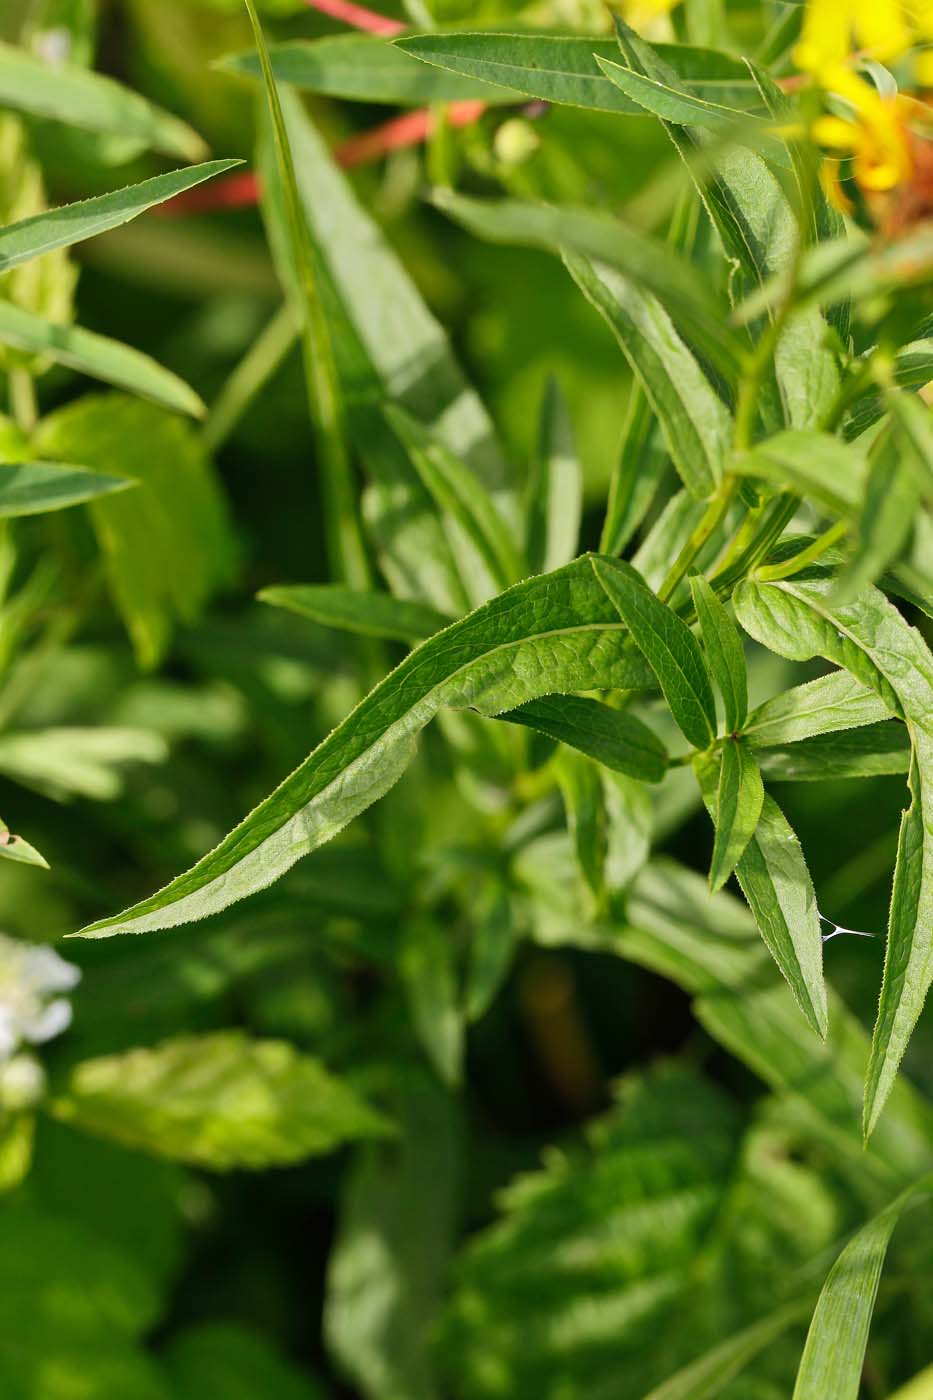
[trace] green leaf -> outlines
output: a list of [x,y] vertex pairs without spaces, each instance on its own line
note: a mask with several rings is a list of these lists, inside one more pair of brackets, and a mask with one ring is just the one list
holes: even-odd
[[605,767],[645,782],[660,782],[667,769],[667,752],[652,731],[636,717],[584,696],[554,695],[529,702],[520,707],[503,713],[499,718],[534,729],[594,759]]
[[[822,969],[822,932],[813,887],[799,841],[777,804],[765,793],[755,828],[734,871],[754,916],[762,938],[793,993],[799,1008],[818,1035],[825,1039],[827,1031],[827,1001]],[[718,803],[715,764],[711,755],[695,759],[694,766],[707,809],[715,815]]]
[[592,264],[575,255],[565,255],[565,264],[582,292],[605,319],[615,335],[658,420],[672,458],[686,489],[699,500],[714,494],[730,450],[732,435],[731,414],[714,390],[688,346],[681,340],[665,310],[653,296],[638,289],[633,283],[607,266]]
[[819,782],[908,773],[911,753],[909,736],[904,726],[894,719],[839,733],[823,734],[791,744],[756,751],[763,776],[772,781],[808,781]]
[[356,591],[337,584],[318,585],[283,585],[264,588],[257,596],[261,601],[289,610],[323,625],[369,636],[415,644],[429,637],[451,623],[451,618],[420,603],[396,598],[388,593]]
[[83,1061],[72,1070],[66,1092],[52,1103],[57,1117],[129,1146],[210,1169],[261,1168],[295,1162],[329,1151],[349,1140],[389,1133],[389,1124],[321,1064],[281,1041],[253,1039],[241,1031],[216,1031],[205,1034],[179,1036],[154,1046]]
[[166,407],[198,417],[204,416],[205,408],[199,397],[185,382],[147,355],[119,342],[75,326],[53,323],[8,301],[0,301],[0,343],[33,354],[140,395]]
[[[616,43],[600,37],[569,37],[539,34],[457,33],[432,33],[398,39],[393,46],[417,58],[463,76],[509,87],[526,95],[554,103],[637,116],[643,109],[621,92],[602,72],[597,59],[619,57]],[[757,94],[741,62],[724,53],[681,45],[658,45],[658,50],[694,91],[721,101],[755,100]]]
[[480,200],[441,188],[432,193],[432,203],[475,235],[492,242],[535,247],[562,254],[572,253],[618,270],[632,285],[631,297],[653,295],[676,326],[702,349],[703,353],[728,376],[736,372],[742,346],[724,323],[724,309],[720,300],[689,261],[671,247],[604,213],[566,205],[557,206],[509,200]]
[[933,720],[933,659],[922,637],[881,593],[871,587],[846,607],[835,609],[832,599],[833,580],[797,580],[769,584],[745,582],[736,590],[735,603],[740,622],[758,641],[790,659],[803,660],[818,655],[845,667],[872,689],[907,726],[913,752],[910,779],[912,805],[903,817],[890,914],[884,976],[866,1085],[865,1110],[866,1135],[873,1130],[895,1079],[898,1065],[924,1002],[933,974]]
[[135,185],[36,215],[0,229],[0,273],[57,248],[67,247],[124,224],[180,193],[241,164],[240,160],[220,160],[207,162],[148,179]]
[[54,727],[33,730],[9,731],[0,734],[0,771],[17,781],[57,800],[66,801],[76,796],[99,801],[111,801],[120,796],[124,788],[124,769],[129,765],[163,763],[169,754],[167,744],[161,736],[150,731],[98,724],[84,727]]
[[90,513],[116,604],[123,616],[141,664],[151,667],[165,653],[175,620],[194,621],[207,598],[229,576],[234,548],[221,492],[192,425],[148,403],[115,395],[87,396],[49,415],[39,426],[34,441],[38,451],[121,473],[139,483],[137,490],[91,504]]
[[[397,105],[414,105],[465,100],[481,100],[491,104],[514,103],[521,98],[522,92],[494,85],[477,77],[461,76],[421,61],[398,45],[367,34],[338,34],[311,41],[297,40],[269,45],[269,57],[276,80],[306,91],[356,101]],[[246,52],[222,58],[215,66],[227,71],[255,77],[262,73],[257,53]]]
[[753,747],[762,749],[778,745],[792,744],[813,737],[865,725],[874,725],[889,718],[892,712],[889,704],[847,670],[838,670],[784,692],[763,703],[753,711],[744,727],[743,733]]
[[361,1148],[342,1193],[336,1239],[328,1259],[324,1320],[324,1339],[337,1366],[369,1400],[392,1396],[415,1400],[435,1400],[437,1388],[435,1349],[424,1342],[432,1334],[445,1291],[459,1212],[465,1154],[463,1128],[456,1100],[426,1074],[401,1063],[390,1103],[400,1134],[390,1145],[366,1144]]
[[858,1400],[868,1336],[882,1269],[893,1230],[906,1209],[933,1194],[933,1177],[927,1176],[913,1184],[857,1232],[836,1260],[824,1285],[811,1322],[793,1394],[793,1400],[823,1400],[830,1394],[837,1400]]
[[[397,404],[434,430],[439,439],[466,465],[509,520],[515,515],[510,474],[487,412],[464,378],[443,330],[371,216],[365,211],[305,112],[298,96],[286,90],[280,94],[289,140],[293,152],[302,210],[318,261],[351,438],[372,483],[364,500],[364,515],[381,554],[380,562],[394,593],[457,614],[468,606],[448,542],[430,499],[382,414],[385,401]],[[266,209],[274,257],[286,287],[293,275],[283,230],[283,215],[274,198],[277,185],[268,141],[261,147]]]
[[652,593],[636,570],[626,563],[597,557],[592,560],[592,567],[600,583],[630,630],[633,638],[654,672],[675,720],[690,743],[697,749],[705,750],[715,737],[716,725],[715,705],[709,678],[699,645],[686,623]]
[[[901,448],[905,464],[913,474],[917,486],[928,502],[933,500],[933,421],[930,408],[920,397],[902,392],[888,394],[886,402],[892,418],[895,440]],[[924,364],[924,384],[933,378],[933,368]]]
[[903,1386],[899,1387],[889,1398],[889,1400],[930,1400],[933,1395],[933,1364],[926,1367]]
[[806,1315],[806,1306],[798,1303],[783,1307],[729,1337],[652,1390],[645,1400],[705,1400],[716,1395],[763,1350]]
[[466,982],[464,993],[464,1011],[469,1022],[481,1019],[492,1004],[508,975],[519,939],[519,927],[507,888],[495,881],[479,896],[473,915]]
[[839,514],[853,514],[862,499],[868,470],[867,461],[862,451],[855,445],[847,445],[829,434],[800,429],[779,433],[749,451],[734,455],[730,465],[732,470],[740,474],[758,478],[812,498]]
[[548,378],[542,403],[538,442],[527,491],[527,553],[531,570],[540,573],[549,572],[571,561],[577,555],[583,499],[583,473],[575,448],[572,424],[556,379]]
[[423,484],[446,521],[449,530],[462,536],[459,549],[455,546],[455,554],[464,558],[464,545],[475,557],[475,562],[467,555],[460,569],[474,605],[483,602],[495,592],[515,581],[525,572],[505,521],[488,495],[477,487],[475,478],[468,467],[418,421],[396,406],[388,405],[385,410],[387,420],[405,448]]
[[691,592],[701,631],[710,671],[719,689],[724,705],[726,731],[731,734],[742,731],[746,721],[748,710],[747,677],[744,651],[737,631],[725,608],[702,575],[695,575],[690,578]]
[[55,461],[0,464],[0,519],[44,513],[91,501],[99,497],[126,490],[136,484],[131,478],[104,473]]
[[57,63],[49,64],[20,47],[0,42],[0,105],[84,129],[115,135],[135,146],[135,151],[152,150],[191,161],[201,160],[206,151],[205,143],[188,125],[112,79],[84,68]]
[[409,919],[402,929],[398,959],[399,969],[416,1031],[431,1063],[442,1082],[452,1087],[461,1082],[464,1041],[464,1020],[459,1003],[454,943],[451,928],[426,915]]
[[0,819],[0,859],[4,859],[49,869],[48,863],[38,850],[18,834],[11,833],[7,824]]
[[586,558],[557,572],[519,584],[425,643],[374,689],[293,774],[209,855],[149,900],[81,931],[88,935],[172,927],[206,916],[268,885],[304,855],[327,841],[393,786],[412,757],[416,735],[441,708],[472,707],[493,715],[554,691],[651,687],[650,673],[630,647],[620,646],[622,624]]
[[634,380],[630,393],[628,409],[616,466],[613,474],[599,548],[601,553],[611,555],[621,554],[647,513],[660,485],[667,463],[654,414],[639,382]]
[[912,530],[919,505],[918,488],[911,470],[901,459],[896,441],[885,432],[873,449],[861,507],[858,514],[858,530],[856,546],[837,585],[836,602],[840,604],[851,599],[868,585],[875,582],[890,564],[898,558]]
[[607,847],[607,816],[603,785],[596,765],[579,752],[564,750],[555,756],[555,772],[565,808],[568,830],[572,840],[580,872],[590,890],[598,899],[604,891]]
[[607,78],[640,108],[667,121],[677,124],[703,127],[725,136],[749,142],[749,133],[764,132],[764,124],[746,111],[695,95],[680,86],[674,87],[660,80],[636,72],[598,53],[595,60]]
[[725,884],[755,834],[764,799],[764,789],[756,758],[742,741],[727,739],[723,745],[715,815],[716,834],[709,878],[711,891],[715,892]]

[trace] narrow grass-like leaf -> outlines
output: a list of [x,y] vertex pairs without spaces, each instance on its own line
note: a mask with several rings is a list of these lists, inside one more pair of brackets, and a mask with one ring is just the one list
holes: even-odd
[[925,1368],[904,1385],[900,1387],[888,1397],[888,1400],[933,1400],[933,1364]]
[[[471,33],[433,33],[396,39],[394,46],[419,59],[470,78],[501,84],[524,94],[558,104],[633,115],[644,110],[612,84],[599,67],[598,58],[618,59],[617,44],[604,38],[522,34]],[[658,50],[691,89],[713,100],[738,104],[757,100],[757,94],[741,62],[722,52],[683,45],[658,45]]]
[[884,976],[866,1083],[865,1134],[872,1132],[896,1077],[897,1069],[933,978],[933,657],[921,636],[877,589],[869,588],[845,608],[834,607],[832,579],[763,583],[745,582],[736,590],[735,605],[740,622],[758,641],[790,659],[803,660],[819,655],[846,668],[881,698],[890,710],[906,722],[913,751],[909,785],[913,802],[903,817],[890,914]]
[[702,575],[693,575],[689,582],[705,648],[710,671],[723,699],[727,734],[742,730],[747,717],[748,703],[746,663],[741,641],[734,625],[724,606]]
[[324,500],[325,532],[333,572],[337,580],[356,588],[366,588],[370,581],[370,568],[358,521],[355,489],[351,474],[342,395],[335,362],[330,326],[323,303],[314,249],[298,190],[295,162],[278,90],[272,73],[262,27],[253,0],[244,0],[259,58],[275,158],[274,165],[293,275],[291,286],[301,326],[301,344],[309,413],[320,465]]
[[0,275],[20,264],[55,249],[69,246],[126,223],[178,194],[242,163],[238,160],[219,160],[207,162],[148,179],[135,185],[36,215],[0,229]]
[[592,561],[592,567],[600,583],[630,630],[633,638],[654,672],[677,723],[690,743],[697,749],[705,750],[714,738],[716,726],[715,704],[708,674],[699,645],[686,623],[652,593],[636,570],[628,563],[596,557]]
[[532,572],[548,572],[570,562],[578,552],[583,490],[583,473],[575,448],[572,423],[556,380],[548,379],[542,404],[538,442],[527,492],[527,554]]
[[45,62],[21,47],[0,42],[0,105],[35,116],[49,118],[80,128],[114,135],[138,145],[137,150],[152,150],[191,161],[201,160],[206,152],[205,143],[195,131],[180,119],[148,102],[145,98],[110,78],[81,67]]
[[567,254],[564,260],[576,283],[611,327],[659,422],[673,460],[687,490],[698,499],[706,499],[715,491],[731,446],[732,416],[713,388],[688,346],[681,340],[665,310],[654,297],[608,266],[589,263],[585,258]]
[[618,613],[596,578],[586,557],[557,572],[519,584],[417,648],[339,725],[293,774],[211,853],[151,898],[81,931],[88,936],[172,927],[204,917],[273,882],[303,856],[330,839],[394,785],[412,757],[416,735],[442,707],[473,707],[485,714],[497,714],[549,693],[572,690],[651,688],[652,676],[634,648],[625,645]]
[[543,248],[556,253],[571,253],[606,264],[624,275],[641,294],[652,293],[678,328],[700,347],[709,360],[727,376],[736,374],[742,345],[725,325],[723,304],[691,264],[671,246],[648,237],[607,214],[567,205],[557,206],[512,200],[481,200],[440,188],[431,195],[435,205],[477,236],[496,243]]
[[75,326],[54,324],[9,301],[0,301],[0,343],[47,359],[147,398],[168,408],[198,417],[203,416],[205,409],[201,399],[183,380],[148,356],[127,345]]
[[711,891],[716,892],[725,884],[755,833],[764,800],[764,789],[756,759],[744,742],[729,738],[723,745],[715,815],[716,833],[709,877]]
[[926,1176],[911,1186],[857,1232],[837,1258],[822,1289],[810,1326],[793,1393],[793,1400],[824,1400],[831,1395],[834,1400],[857,1400],[861,1387],[862,1373],[870,1326],[882,1270],[891,1236],[905,1209],[928,1198],[933,1192],[933,1177]]
[[596,61],[605,76],[640,108],[667,121],[677,124],[703,127],[726,136],[739,137],[740,129],[744,140],[748,138],[749,130],[764,129],[763,123],[745,111],[716,102],[639,73],[601,55],[596,55]]
[[667,462],[656,420],[640,382],[634,380],[632,386],[618,459],[612,478],[599,548],[602,554],[620,555],[645,517],[658,490]]
[[358,591],[334,584],[319,585],[284,585],[265,588],[257,595],[261,601],[289,610],[323,625],[377,638],[402,641],[414,644],[424,640],[451,623],[451,618],[419,603],[398,599],[387,593]]
[[859,679],[846,670],[839,670],[788,690],[763,703],[748,718],[743,733],[753,747],[762,749],[772,746],[790,744],[813,737],[878,723],[889,718],[892,712],[890,706]]
[[[362,34],[332,34],[316,40],[296,40],[269,45],[269,57],[275,79],[305,91],[361,102],[403,105],[466,100],[483,100],[491,105],[521,101],[522,92],[493,84],[480,78],[463,75],[423,62],[400,46],[379,37]],[[255,77],[262,74],[258,55],[253,51],[223,57],[216,66],[224,70]]]
[[808,1305],[797,1303],[783,1307],[734,1334],[683,1368],[649,1393],[644,1400],[707,1400],[716,1395],[732,1380],[762,1351],[791,1327],[806,1316]]
[[589,756],[608,768],[646,782],[660,782],[666,772],[668,759],[664,747],[651,730],[636,717],[584,696],[568,695],[553,695],[529,702],[522,706],[502,714],[499,718],[534,729]]
[[56,510],[90,501],[98,497],[124,490],[138,484],[130,478],[114,476],[59,462],[42,461],[0,465],[0,518],[32,515]]

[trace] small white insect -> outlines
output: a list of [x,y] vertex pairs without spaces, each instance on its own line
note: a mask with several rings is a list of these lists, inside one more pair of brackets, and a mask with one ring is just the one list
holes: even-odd
[[841,934],[848,934],[854,936],[866,938],[873,938],[878,937],[877,933],[852,929],[839,925],[818,911],[818,920],[824,927],[828,926],[831,931],[822,933],[822,939],[824,943]]

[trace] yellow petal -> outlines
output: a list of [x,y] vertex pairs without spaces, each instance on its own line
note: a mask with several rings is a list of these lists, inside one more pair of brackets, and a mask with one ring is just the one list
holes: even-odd
[[813,140],[819,145],[846,152],[854,152],[864,144],[864,136],[858,126],[839,117],[830,115],[825,115],[816,119],[812,124],[811,133]]
[[899,0],[855,0],[854,29],[859,46],[876,59],[883,61],[894,58],[908,50],[911,44],[911,32],[904,18]]
[[808,0],[800,40],[794,51],[794,61],[801,70],[819,75],[828,67],[845,62],[850,52],[850,38],[854,17],[855,0]]

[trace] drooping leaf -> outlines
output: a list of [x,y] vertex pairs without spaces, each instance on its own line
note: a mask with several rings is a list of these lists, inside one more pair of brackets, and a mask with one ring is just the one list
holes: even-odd
[[129,477],[108,474],[56,461],[35,461],[0,465],[0,517],[14,517],[45,513],[84,503],[133,487],[136,483]]
[[43,419],[34,441],[40,452],[119,472],[138,483],[136,490],[91,504],[91,515],[116,604],[123,615],[141,663],[150,667],[162,656],[170,638],[175,619],[194,620],[209,594],[229,576],[233,546],[220,489],[194,430],[188,423],[153,405],[115,395],[86,396]]
[[215,1170],[247,1167],[255,1169],[299,1161],[354,1139],[384,1135],[391,1130],[387,1121],[319,1063],[282,1041],[254,1039],[239,1031],[220,1031],[180,1036],[157,1045],[84,1061],[73,1069],[65,1092],[53,1105],[57,1117],[129,1146]]
[[123,225],[150,209],[195,186],[242,163],[238,160],[221,160],[207,162],[148,179],[135,185],[36,215],[0,229],[0,274],[20,264],[57,248],[68,247],[106,231]]
[[[752,912],[763,940],[792,991],[799,1008],[818,1035],[825,1039],[827,1031],[827,1001],[822,965],[822,933],[814,890],[800,843],[777,803],[765,793],[755,827],[734,870]],[[706,806],[714,816],[718,805],[718,772],[710,756],[696,756],[694,766]],[[749,802],[757,806],[757,791],[749,793]]]
[[472,707],[493,715],[554,691],[651,687],[650,674],[638,655],[620,643],[623,628],[588,559],[582,559],[562,570],[518,585],[424,644],[389,675],[290,777],[209,855],[151,899],[82,931],[87,935],[171,927],[202,917],[268,885],[304,855],[324,843],[392,786],[411,759],[415,736],[442,707]]
[[857,1400],[861,1386],[862,1372],[871,1320],[888,1245],[894,1229],[905,1210],[933,1193],[933,1177],[927,1176],[916,1182],[858,1231],[838,1257],[824,1285],[812,1319],[793,1394],[793,1400],[823,1400],[829,1393],[841,1400]]
[[142,96],[108,77],[77,66],[47,63],[20,47],[0,42],[0,105],[84,129],[114,135],[135,146],[135,153],[148,149],[191,161],[201,160],[206,152],[204,141],[182,120],[150,103]]
[[756,830],[764,799],[764,788],[756,759],[745,743],[728,738],[723,745],[715,814],[716,834],[709,877],[711,890],[715,892],[724,885],[743,855]]
[[47,359],[149,399],[168,408],[200,418],[206,411],[200,398],[183,380],[148,356],[122,343],[75,326],[53,323],[8,301],[0,300],[0,343]]
[[691,745],[704,751],[716,735],[715,705],[709,678],[698,642],[683,620],[652,593],[635,569],[628,563],[596,557],[591,564],[597,578],[630,630],[633,638],[654,672],[676,721]]
[[845,667],[876,693],[907,726],[913,752],[910,779],[912,805],[903,817],[893,892],[882,990],[866,1086],[865,1131],[872,1132],[896,1077],[896,1070],[923,1005],[933,974],[930,952],[933,939],[933,820],[929,815],[933,795],[933,659],[922,637],[880,592],[870,587],[849,605],[836,609],[832,601],[833,580],[815,579],[763,583],[745,582],[735,592],[736,611],[742,626],[765,645],[790,659],[803,660],[818,655]]
[[565,403],[556,380],[549,378],[542,403],[538,442],[528,486],[527,531],[526,551],[532,572],[549,572],[571,561],[578,552],[583,490],[583,473],[575,448],[572,426]]
[[289,610],[325,626],[338,628],[359,634],[414,644],[424,640],[451,623],[451,618],[425,605],[410,600],[398,599],[387,593],[355,591],[338,584],[316,585],[282,585],[265,588],[257,595],[261,601]]
[[[633,115],[643,110],[626,96],[601,72],[597,58],[618,59],[618,47],[613,41],[599,37],[568,37],[538,34],[458,33],[431,33],[395,40],[395,47],[425,62],[471,78],[506,86],[531,97],[559,104]],[[658,45],[658,50],[695,92],[715,96],[715,100],[740,102],[756,99],[755,89],[741,63],[723,52],[683,45]]]
[[[269,45],[269,57],[276,80],[306,91],[356,101],[402,105],[469,100],[478,100],[493,104],[520,102],[522,92],[495,85],[478,77],[459,75],[419,60],[400,46],[375,36],[359,33],[330,35],[312,41],[296,40]],[[261,75],[258,54],[247,52],[224,57],[217,66],[224,70],[255,77]]]
[[650,294],[640,291],[632,282],[605,265],[592,264],[575,255],[565,255],[566,266],[585,295],[606,320],[613,331],[658,420],[672,458],[687,490],[699,500],[711,496],[718,485],[731,444],[731,414],[711,385],[688,346],[679,337],[664,309]]
[[660,782],[667,768],[667,754],[662,743],[646,725],[634,716],[584,696],[568,695],[553,695],[529,702],[518,708],[504,712],[499,718],[534,729],[594,759],[605,767],[646,782]]
[[746,664],[741,642],[735,627],[725,608],[702,575],[693,575],[690,579],[691,590],[711,673],[723,699],[726,729],[729,734],[742,731],[747,717],[748,705]]

